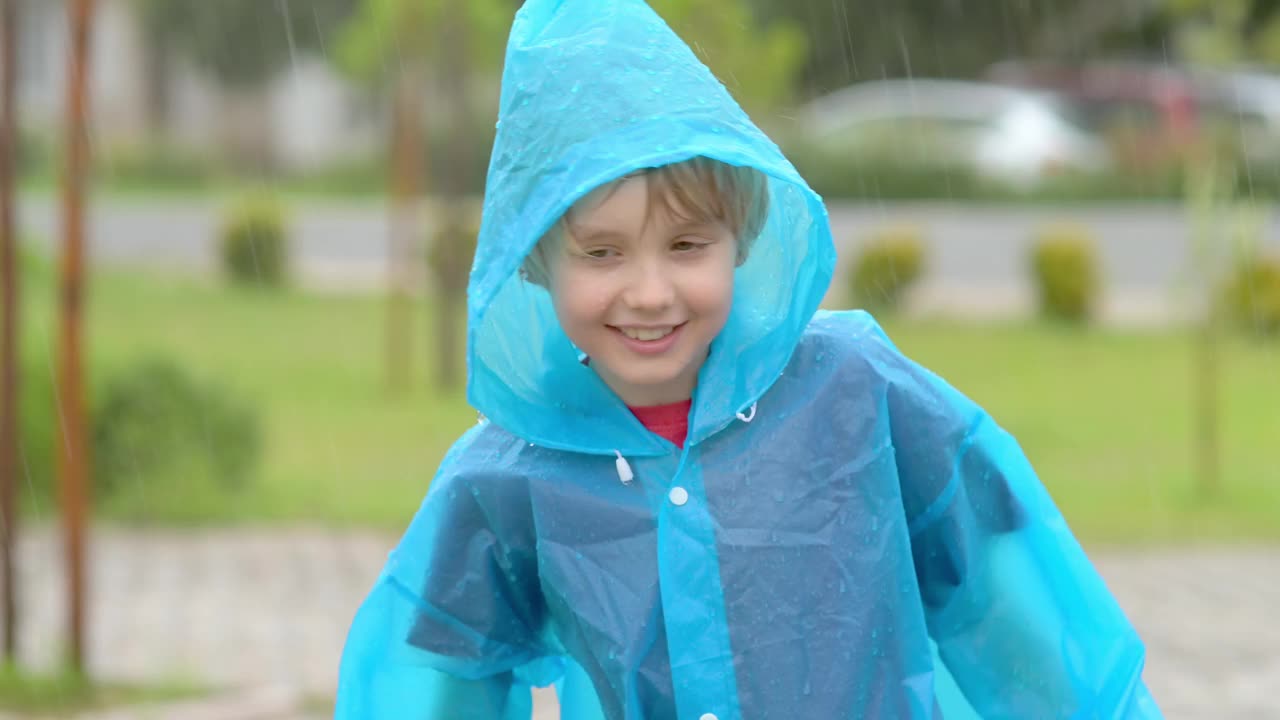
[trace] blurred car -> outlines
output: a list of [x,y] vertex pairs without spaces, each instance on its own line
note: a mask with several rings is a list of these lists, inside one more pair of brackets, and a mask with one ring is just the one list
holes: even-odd
[[985,73],[985,79],[1003,85],[1027,90],[1053,92],[1070,107],[1074,118],[1090,132],[1106,141],[1113,159],[1124,169],[1137,170],[1157,168],[1177,160],[1202,127],[1207,100],[1200,84],[1187,72],[1175,66],[1141,61],[1098,61],[1078,64],[1041,61],[1009,60],[992,65]]
[[1274,166],[1280,162],[1280,76],[1257,69],[1242,68],[1228,71],[1198,71],[1195,77],[1212,108],[1209,112],[1216,123],[1236,139],[1245,158],[1256,166]]
[[1108,167],[1106,147],[1075,122],[1054,96],[985,83],[930,79],[861,82],[812,101],[802,108],[799,121],[810,142],[828,151],[854,158],[886,153],[903,162],[955,166],[969,169],[979,176],[1018,186],[1033,186],[1051,176],[1073,171],[1096,172]]

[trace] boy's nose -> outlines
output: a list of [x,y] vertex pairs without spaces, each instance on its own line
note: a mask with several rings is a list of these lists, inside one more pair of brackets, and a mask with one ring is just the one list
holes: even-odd
[[674,288],[667,270],[659,263],[643,263],[636,267],[628,283],[623,299],[628,306],[636,310],[661,310],[671,305],[674,301]]

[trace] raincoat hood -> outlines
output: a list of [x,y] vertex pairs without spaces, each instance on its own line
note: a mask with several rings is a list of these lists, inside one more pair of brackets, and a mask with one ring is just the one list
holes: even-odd
[[690,444],[706,439],[749,408],[781,374],[829,285],[836,257],[824,206],[773,142],[756,127],[711,72],[644,2],[637,0],[529,0],[516,16],[507,50],[495,144],[488,173],[481,231],[469,285],[468,397],[472,405],[496,424],[538,445],[572,451],[639,456],[666,454],[670,448],[645,430],[595,372],[580,362],[579,354],[559,325],[548,291],[521,278],[518,268],[539,239],[576,201],[596,187],[634,171],[702,156],[759,170],[769,178],[770,213],[748,259],[736,272],[733,310],[701,370],[689,430]]

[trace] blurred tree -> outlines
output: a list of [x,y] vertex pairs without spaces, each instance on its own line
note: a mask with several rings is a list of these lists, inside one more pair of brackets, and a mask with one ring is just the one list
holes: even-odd
[[1085,57],[1106,50],[1126,52],[1159,50],[1164,40],[1156,11],[1161,0],[1023,0],[1019,2],[991,2],[987,0],[746,0],[764,23],[783,17],[795,22],[808,38],[809,51],[803,70],[806,95],[818,95],[855,82],[891,77],[976,77],[992,62],[1010,58],[1032,56]]
[[66,555],[70,667],[79,674],[85,671],[86,634],[85,617],[88,496],[90,492],[84,371],[85,264],[84,233],[87,178],[90,164],[88,119],[89,79],[92,75],[90,45],[93,32],[95,0],[73,0],[68,4],[70,40],[65,113],[65,168],[62,180],[62,241],[60,263],[60,287],[58,295],[57,397],[58,413],[58,473]]
[[[1262,230],[1247,218],[1256,211],[1248,200],[1242,199],[1235,180],[1240,177],[1235,158],[1224,156],[1213,143],[1205,143],[1189,166],[1188,204],[1191,210],[1198,286],[1203,306],[1193,334],[1194,453],[1200,493],[1209,496],[1220,493],[1221,460],[1220,385],[1221,367],[1220,336],[1225,321],[1219,292],[1232,265],[1241,261],[1240,250],[1256,241]],[[1254,62],[1280,64],[1280,0],[1167,0],[1166,10],[1178,25],[1177,39],[1180,52],[1194,63],[1212,66],[1228,66]]]
[[167,120],[170,54],[176,51],[212,77],[227,92],[225,132],[238,160],[259,168],[271,165],[268,106],[262,95],[269,82],[300,53],[327,51],[325,32],[353,12],[358,0],[135,0],[143,31],[148,72],[148,105],[151,125],[163,127]]
[[[453,3],[449,0],[345,0],[355,3],[356,8],[339,35],[334,58],[349,75],[367,86],[386,90],[395,87],[403,63],[415,63],[427,70],[437,69],[446,58],[438,45],[440,28],[447,18],[445,12]],[[500,66],[505,35],[514,13],[512,3],[507,0],[471,0],[467,5],[465,30],[469,57],[479,66],[491,70]],[[169,0],[150,0],[162,3]]]
[[1177,39],[1179,48],[1186,57],[1198,63],[1221,66],[1246,63],[1280,64],[1280,0],[1165,0],[1167,11],[1178,24]]
[[650,0],[650,4],[713,71],[750,113],[760,115],[777,110],[794,99],[796,84],[808,47],[803,27],[792,18],[779,15],[761,23],[747,4],[740,0]]
[[474,230],[463,199],[468,168],[484,160],[468,156],[471,144],[464,139],[470,117],[470,91],[475,67],[491,73],[500,65],[502,41],[515,8],[505,0],[471,0],[465,3],[448,0],[365,0],[344,30],[337,54],[339,64],[349,75],[374,90],[391,95],[392,214],[387,331],[387,375],[389,390],[400,391],[409,385],[413,365],[411,355],[411,316],[408,295],[414,243],[429,235],[423,231],[417,210],[424,183],[424,113],[429,95],[436,110],[431,119],[443,125],[448,141],[442,162],[439,215],[440,232],[431,234],[435,239],[432,285],[437,294],[436,321],[437,383],[444,387],[456,386],[460,380],[458,323],[465,300],[465,284],[456,280],[467,276],[472,244],[463,235]]
[[297,51],[325,51],[326,45],[325,30],[343,22],[355,9],[360,0],[194,0],[134,0],[140,12],[143,28],[147,36],[164,41],[165,47],[179,51],[220,82],[233,87],[253,87],[262,84],[287,65]]
[[15,577],[13,555],[17,529],[16,489],[18,472],[19,423],[19,282],[15,212],[15,188],[17,133],[16,93],[18,52],[17,47],[19,8],[17,0],[0,0],[0,96],[0,631],[4,662],[16,662],[16,636],[17,618]]

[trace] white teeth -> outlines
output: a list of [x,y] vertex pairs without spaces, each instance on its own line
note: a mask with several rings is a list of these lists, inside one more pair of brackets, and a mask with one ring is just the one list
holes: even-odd
[[643,341],[652,341],[660,339],[670,334],[674,329],[674,327],[667,327],[663,328],[648,329],[628,328],[619,328],[622,333],[633,339]]

